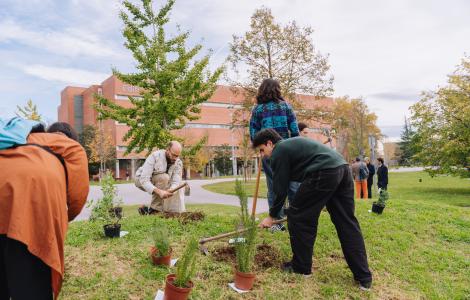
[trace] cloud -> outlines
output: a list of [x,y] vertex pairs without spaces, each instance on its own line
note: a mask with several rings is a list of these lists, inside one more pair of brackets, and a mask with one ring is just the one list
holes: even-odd
[[420,96],[420,92],[416,91],[415,92],[411,91],[407,92],[392,91],[388,91],[386,92],[382,92],[374,93],[366,95],[366,97],[377,98],[388,101],[402,101],[413,102],[419,100]]
[[96,84],[100,83],[111,75],[108,73],[101,73],[79,69],[71,68],[63,68],[53,67],[41,65],[26,65],[21,67],[23,71],[27,74],[32,75],[39,78],[50,81],[56,81],[61,82],[66,84],[85,85],[89,85]]
[[119,57],[118,53],[110,47],[106,45],[107,43],[96,35],[86,31],[71,28],[67,28],[62,31],[48,29],[34,30],[27,28],[12,20],[5,20],[0,23],[0,43],[15,43],[34,48],[45,50],[52,53],[74,58],[82,56],[103,57]]

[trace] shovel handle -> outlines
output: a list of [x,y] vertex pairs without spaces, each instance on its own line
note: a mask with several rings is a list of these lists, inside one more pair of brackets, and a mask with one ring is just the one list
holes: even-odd
[[188,184],[185,182],[180,185],[172,189],[169,189],[168,192],[173,193],[186,186]]
[[[249,229],[247,228],[243,228],[245,229],[241,229],[234,231],[232,231],[227,233],[221,234],[211,237],[201,239],[199,242],[201,245],[207,242],[224,238],[230,236],[240,233],[246,232]],[[273,221],[273,224],[278,224],[287,221],[287,218],[282,218],[284,219],[281,219]]]

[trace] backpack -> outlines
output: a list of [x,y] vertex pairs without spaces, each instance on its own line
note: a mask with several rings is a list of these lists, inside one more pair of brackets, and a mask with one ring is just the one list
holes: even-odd
[[367,179],[369,175],[369,171],[366,164],[363,162],[361,162],[359,168],[359,180],[363,180]]

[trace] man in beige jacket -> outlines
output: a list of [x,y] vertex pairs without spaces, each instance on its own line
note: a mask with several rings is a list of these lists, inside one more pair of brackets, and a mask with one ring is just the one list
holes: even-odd
[[[185,212],[184,195],[184,190],[179,190],[174,193],[167,191],[176,187],[182,183],[183,164],[179,157],[183,148],[180,143],[176,141],[171,141],[166,149],[158,150],[148,156],[143,166],[136,171],[135,182],[136,186],[142,190],[147,192],[152,195],[152,201],[148,213],[150,214],[161,211],[177,212]],[[139,211],[142,215],[147,212],[144,208],[140,208]]]

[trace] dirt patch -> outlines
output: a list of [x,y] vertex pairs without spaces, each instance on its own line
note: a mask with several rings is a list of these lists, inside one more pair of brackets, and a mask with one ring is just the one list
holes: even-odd
[[[257,270],[264,270],[273,267],[279,267],[282,262],[281,255],[277,249],[267,244],[262,244],[257,246],[257,251],[255,255],[254,263]],[[216,261],[229,262],[235,264],[236,259],[235,248],[232,246],[224,246],[226,247],[217,248],[211,251],[212,256]]]
[[202,221],[205,217],[204,213],[200,211],[196,211],[192,212],[185,212],[181,213],[171,212],[165,212],[157,214],[165,218],[175,218],[179,220],[182,224],[186,224],[190,222]]

